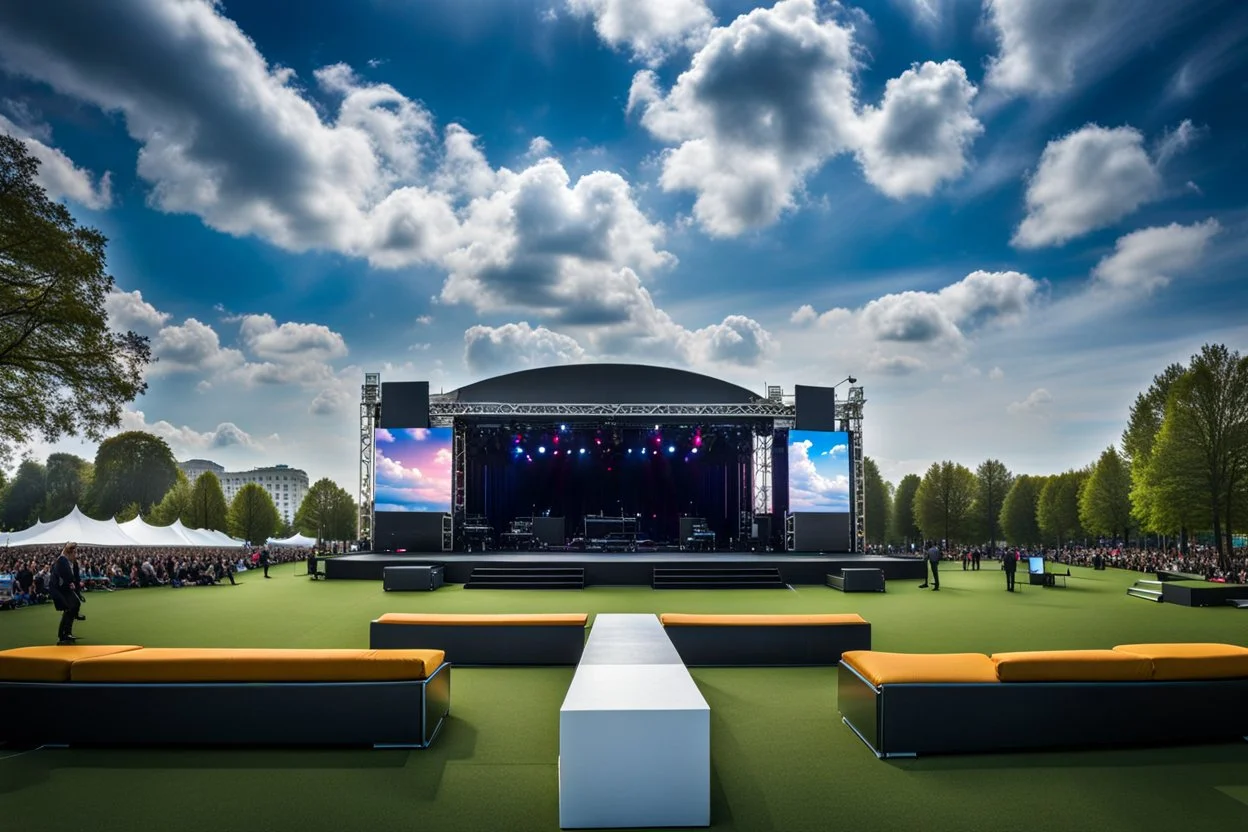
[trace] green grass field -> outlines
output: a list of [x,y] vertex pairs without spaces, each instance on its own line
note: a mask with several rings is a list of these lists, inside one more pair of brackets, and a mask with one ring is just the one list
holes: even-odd
[[[452,715],[434,747],[424,751],[318,750],[39,750],[19,755],[0,747],[0,828],[7,830],[369,830],[558,830],[558,712],[573,669],[455,669]],[[880,762],[838,719],[834,668],[806,669],[694,669],[694,677],[712,709],[712,828],[719,830],[1096,830],[1248,829],[1248,743],[1157,749],[939,757]],[[977,574],[945,566],[940,594],[917,589],[915,581],[891,583],[887,594],[845,594],[823,587],[757,591],[654,591],[643,588],[594,588],[579,592],[469,591],[451,585],[432,593],[385,594],[379,582],[312,582],[289,566],[272,569],[273,581],[246,574],[237,586],[91,593],[77,632],[87,644],[124,643],[171,646],[367,647],[369,620],[384,612],[858,612],[871,622],[876,649],[923,652],[1084,648],[1145,641],[1217,641],[1248,644],[1248,613],[1229,608],[1195,609],[1147,602],[1124,595],[1136,575],[1075,569],[1067,589],[1030,587],[1011,595],[994,563]],[[53,642],[58,615],[48,606],[0,614],[0,648]],[[229,719],[223,714],[188,714],[188,719]],[[0,719],[21,719],[0,703]],[[1177,715],[1212,720],[1215,714]]]

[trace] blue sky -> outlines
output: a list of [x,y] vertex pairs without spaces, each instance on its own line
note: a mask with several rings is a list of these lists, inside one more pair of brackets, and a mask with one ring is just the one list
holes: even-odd
[[711,0],[319,0],[298,4],[149,0],[85,4],[55,1],[0,7],[0,129],[21,137],[43,162],[43,184],[110,237],[109,264],[119,290],[108,306],[114,325],[150,334],[159,360],[124,423],[166,436],[179,457],[208,457],[233,468],[284,462],[356,489],[359,385],[366,370],[447,389],[508,370],[568,361],[632,361],[690,368],[749,386],[835,383],[852,373],[866,389],[865,448],[891,480],[945,458],[973,466],[991,455],[1018,472],[1045,473],[1086,464],[1119,436],[1132,400],[1168,362],[1185,360],[1207,340],[1245,346],[1245,137],[1248,133],[1248,9],[1231,0],[879,0],[858,5],[796,0],[767,5]]

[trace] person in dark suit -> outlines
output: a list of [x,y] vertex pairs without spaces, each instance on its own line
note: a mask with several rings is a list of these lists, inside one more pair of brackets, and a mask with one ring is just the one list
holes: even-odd
[[[941,557],[941,551],[939,545],[934,545],[926,551],[926,558],[930,566],[932,578],[932,585],[933,591],[939,591],[939,578],[938,567]],[[920,588],[926,588],[928,585],[926,578],[924,584],[920,585]]]
[[264,578],[270,578],[268,572],[270,564],[270,553],[267,546],[261,549],[260,556],[260,564],[264,572]]
[[76,544],[72,542],[66,544],[61,554],[54,563],[49,582],[49,593],[57,610],[63,612],[58,629],[58,645],[72,645],[78,638],[71,633],[75,620],[85,620],[85,616],[80,616],[81,582],[76,561]]
[[1016,550],[1006,548],[1002,555],[1002,568],[1005,573],[1008,592],[1015,592],[1015,577],[1017,569],[1018,559],[1018,554]]

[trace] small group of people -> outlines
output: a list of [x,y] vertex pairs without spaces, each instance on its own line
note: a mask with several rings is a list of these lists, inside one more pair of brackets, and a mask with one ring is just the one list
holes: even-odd
[[[931,587],[933,591],[940,591],[939,564],[945,556],[939,544],[933,544],[924,551],[924,558],[930,571],[930,584],[927,574],[919,588]],[[1014,592],[1016,587],[1015,580],[1018,565],[1021,555],[1017,549],[1005,548],[1000,553],[1001,568],[1005,575],[1007,591]],[[978,548],[962,552],[960,556],[964,570],[979,571],[983,552]]]

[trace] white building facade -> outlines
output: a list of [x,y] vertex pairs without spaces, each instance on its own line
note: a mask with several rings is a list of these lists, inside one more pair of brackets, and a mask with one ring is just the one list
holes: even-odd
[[293,523],[297,511],[309,489],[309,479],[305,471],[284,465],[254,469],[244,472],[225,471],[223,467],[205,460],[191,460],[178,464],[190,480],[196,478],[205,471],[212,470],[220,481],[227,504],[231,503],[234,497],[243,486],[252,483],[259,485],[270,495],[283,522],[288,524]]

